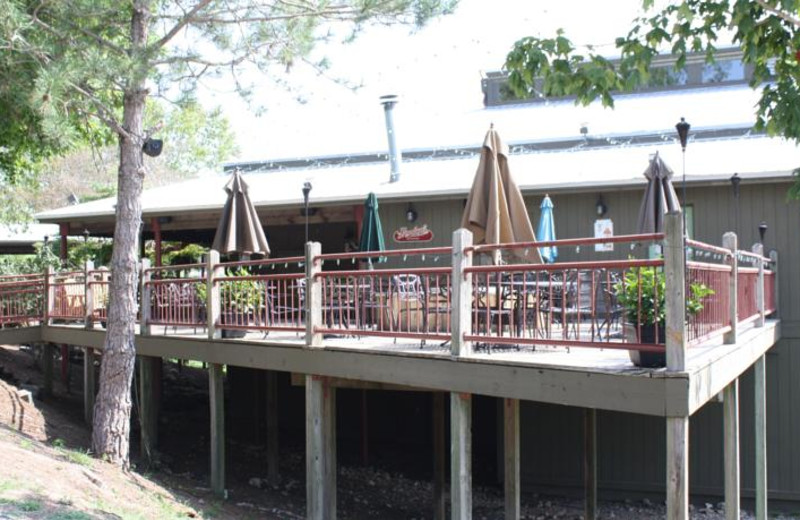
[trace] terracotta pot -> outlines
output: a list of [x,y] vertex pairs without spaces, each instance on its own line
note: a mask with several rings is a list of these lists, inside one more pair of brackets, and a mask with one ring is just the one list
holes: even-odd
[[[630,342],[646,344],[656,344],[656,327],[652,324],[642,325],[639,329],[634,325],[625,323],[624,328],[626,340]],[[650,368],[658,368],[666,366],[666,354],[662,353],[633,350],[629,350],[629,357],[635,366]],[[663,326],[658,328],[659,339],[663,338],[665,331]],[[641,338],[636,334],[641,330]]]

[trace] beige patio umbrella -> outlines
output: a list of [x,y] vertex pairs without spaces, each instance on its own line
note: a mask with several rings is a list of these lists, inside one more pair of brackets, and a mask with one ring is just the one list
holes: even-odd
[[[473,233],[475,244],[499,244],[517,242],[532,242],[536,240],[532,225],[521,193],[510,172],[508,165],[508,148],[501,140],[492,124],[486,135],[481,153],[480,161],[470,193],[462,216],[461,227],[468,229]],[[537,248],[533,247],[526,250],[515,250],[515,256],[532,263],[542,263],[541,257]],[[501,258],[498,250],[491,257],[496,265]]]
[[644,174],[648,181],[641,205],[636,229],[638,233],[659,233],[664,232],[664,218],[666,213],[674,211],[681,211],[681,205],[672,183],[673,172],[664,162],[656,152]]
[[233,253],[238,253],[246,255],[257,254],[269,256],[270,250],[263,228],[248,193],[248,187],[242,178],[241,171],[237,168],[224,188],[228,195],[217,229],[213,242],[212,249],[224,254]]

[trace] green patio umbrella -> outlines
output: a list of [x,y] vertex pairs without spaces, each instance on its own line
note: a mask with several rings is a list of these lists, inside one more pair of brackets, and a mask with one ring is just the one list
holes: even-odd
[[361,233],[359,243],[359,251],[364,252],[376,251],[380,252],[385,250],[385,243],[378,209],[379,209],[378,199],[374,193],[369,193],[364,204],[365,208],[363,217]]

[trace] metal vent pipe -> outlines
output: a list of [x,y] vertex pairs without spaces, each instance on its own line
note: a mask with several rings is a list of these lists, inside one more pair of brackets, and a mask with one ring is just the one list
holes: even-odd
[[394,107],[398,100],[398,95],[385,95],[380,97],[380,101],[384,108],[385,114],[385,120],[389,149],[389,157],[391,169],[390,182],[396,182],[400,176],[400,163],[402,159],[402,155],[397,146],[396,139],[396,134],[394,126],[393,113]]

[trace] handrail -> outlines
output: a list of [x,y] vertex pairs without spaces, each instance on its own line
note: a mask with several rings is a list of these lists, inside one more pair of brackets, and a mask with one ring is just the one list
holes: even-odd
[[589,237],[585,238],[565,239],[549,241],[520,242],[504,244],[492,244],[476,245],[467,249],[473,252],[493,251],[499,249],[525,249],[555,246],[588,245],[612,243],[639,242],[664,240],[664,233],[652,233],[650,234],[642,234],[620,235],[610,237],[598,238]]
[[504,272],[535,271],[559,271],[575,269],[606,269],[640,267],[657,267],[665,265],[663,259],[634,259],[628,260],[586,261],[561,262],[552,264],[511,264],[495,266],[495,265],[472,266],[464,268],[464,272],[471,273]]
[[435,254],[443,255],[452,254],[452,247],[448,246],[435,247],[412,249],[406,249],[362,252],[338,253],[321,254],[314,258],[315,261],[324,260],[361,259],[380,257],[395,257],[399,256]]
[[687,247],[691,247],[696,249],[700,249],[719,254],[723,255],[725,257],[731,256],[732,254],[731,250],[722,247],[709,244],[695,240],[691,239],[686,239],[685,243]]

